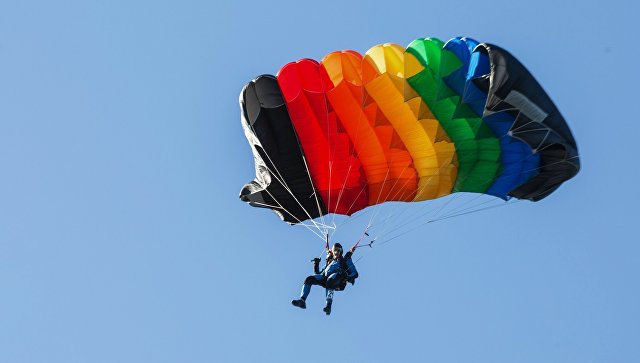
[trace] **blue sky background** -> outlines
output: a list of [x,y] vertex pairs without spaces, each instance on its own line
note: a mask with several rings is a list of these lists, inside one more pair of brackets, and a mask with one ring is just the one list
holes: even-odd
[[[336,2],[254,1],[217,3],[212,1],[114,1],[17,1],[0,3],[0,362],[325,362],[609,362],[632,362],[640,356],[639,244],[636,235],[639,203],[637,145],[637,48],[634,44],[639,6],[633,1],[586,2],[571,6],[559,1]],[[306,57],[318,59],[333,50],[354,49],[363,52],[377,43],[394,42],[405,45],[417,37],[434,36],[445,40],[462,34],[509,49],[535,74],[570,124],[579,145],[583,167],[578,176],[541,203],[522,203],[429,224],[389,243],[357,252],[360,276],[355,287],[336,295],[333,315],[325,317],[321,290],[313,290],[305,311],[290,306],[322,245],[309,231],[281,223],[270,211],[252,208],[236,199],[241,186],[254,177],[252,154],[241,131],[237,99],[242,86],[258,74],[274,73],[287,62]],[[344,243],[357,238],[367,217],[340,231]]]

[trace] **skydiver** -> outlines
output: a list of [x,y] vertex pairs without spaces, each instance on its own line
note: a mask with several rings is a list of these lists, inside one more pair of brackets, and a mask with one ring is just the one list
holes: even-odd
[[315,258],[311,261],[314,263],[314,274],[307,277],[304,281],[300,298],[292,301],[293,305],[306,310],[306,299],[309,294],[312,285],[319,285],[325,288],[326,304],[323,310],[327,315],[330,315],[334,291],[342,291],[346,286],[347,281],[353,285],[358,275],[357,271],[351,257],[356,247],[352,247],[343,257],[343,249],[340,243],[335,243],[331,249],[327,251],[326,262],[325,266],[321,271],[319,268],[320,258]]

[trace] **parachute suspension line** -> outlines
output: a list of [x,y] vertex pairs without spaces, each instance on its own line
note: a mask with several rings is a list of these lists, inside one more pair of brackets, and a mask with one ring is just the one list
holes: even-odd
[[308,225],[304,223],[297,218],[279,203],[275,197],[266,189],[265,190],[272,199],[278,204],[279,208],[287,213],[297,220],[299,224],[305,227],[312,233],[317,236],[317,237],[322,238],[319,228],[315,226],[318,231],[314,230]]
[[[336,226],[336,230],[340,227],[348,223],[351,223],[355,220],[359,218],[367,213],[372,211],[372,215],[368,225],[372,225],[375,218],[382,212],[381,207],[380,207],[374,211],[371,209],[366,210],[356,216],[352,218],[348,218],[341,223]],[[431,175],[423,185],[423,186],[418,189],[417,194],[421,193],[427,187],[430,180],[435,176],[439,176],[442,169],[449,164],[442,164],[435,175]],[[383,227],[383,231],[378,233],[378,236],[385,233],[384,232],[389,226],[389,221],[395,217],[399,217],[396,215],[391,215],[384,219],[382,223],[376,223],[377,226],[382,225]],[[391,199],[391,200],[395,199],[410,180],[406,179],[399,191],[397,189]],[[407,203],[403,205],[401,214],[409,210],[411,203]],[[431,204],[425,203],[422,209]],[[397,180],[393,187],[394,189],[399,180]],[[437,155],[433,155],[429,157],[437,158]],[[418,219],[421,217],[419,216],[413,219]],[[375,237],[374,240],[377,238],[379,237]]]
[[322,258],[323,253],[328,252],[329,250],[329,235],[327,232],[322,238],[325,243],[317,258],[320,259]]
[[304,223],[299,223],[295,225],[298,225],[303,226],[306,228],[317,237],[322,240],[323,238],[323,236],[318,232],[312,228],[310,227],[313,227],[309,225]]
[[[329,169],[329,179],[328,198],[326,207],[327,209],[328,214],[329,213],[329,209],[331,205],[331,200],[332,180],[332,174],[333,160],[331,160],[331,152],[329,152],[329,163],[328,161]],[[333,223],[333,219],[332,217],[332,222],[330,223]]]
[[[351,223],[361,217],[371,212],[371,209],[370,208],[365,210],[359,211],[360,213],[354,217],[351,217],[347,218],[336,226],[335,229],[336,230],[342,226]],[[365,189],[363,188],[362,188],[361,192]]]
[[[445,166],[450,165],[448,164],[442,164],[438,169],[436,173],[430,176],[429,177],[417,191],[416,194],[417,195],[421,194],[429,185],[429,184],[434,177],[439,177],[442,170]],[[403,212],[409,209],[409,208],[403,208]],[[433,155],[432,158],[437,158],[437,155]],[[409,205],[406,205],[406,207],[409,207]],[[406,185],[406,183],[402,186]]]
[[[398,230],[403,227],[433,212],[433,210],[429,210],[425,213],[421,215],[419,214],[410,219],[409,222],[404,222],[400,227],[392,228],[389,232],[390,221],[399,219],[401,215],[412,207],[409,202],[403,206],[402,210],[399,214],[391,215],[384,219],[382,223],[377,223],[377,225],[382,224],[383,228],[376,237],[377,238]],[[438,169],[436,173],[432,174],[417,191],[416,195],[420,194],[428,187],[430,182],[433,178],[441,175],[443,168],[451,164],[443,163]],[[370,225],[373,220],[381,211],[377,210],[375,215],[371,218]],[[451,202],[451,197],[441,208],[441,209]],[[423,210],[427,206],[431,203],[425,203],[421,210]],[[392,199],[393,199],[398,195],[399,191],[396,191],[396,193]],[[437,155],[433,155],[429,158],[437,158]],[[455,199],[459,196],[456,194],[452,198]],[[403,185],[403,187],[407,185],[408,179]],[[439,209],[438,213],[440,213]]]
[[[320,223],[316,223],[321,226],[323,226],[322,227],[327,229],[327,230],[335,228],[333,226],[325,225],[324,225]],[[305,223],[305,220],[294,225],[295,226],[299,224],[305,226],[314,226],[311,224]]]
[[[320,228],[318,223],[314,221],[309,212],[303,206],[287,184],[282,175],[271,158],[268,153],[264,152],[271,164],[272,164],[280,179],[276,178],[283,186],[305,213],[309,218],[309,219],[320,232],[326,233],[327,230],[319,203],[316,190],[312,181],[307,163],[304,154],[302,155],[302,159],[304,163],[308,178],[313,188],[313,192],[318,210],[318,213],[321,218],[322,224],[322,228]],[[265,165],[270,172],[275,178],[275,175],[271,169]],[[256,132],[252,124],[250,126],[255,135]],[[287,212],[292,215],[291,213]]]
[[518,131],[517,133],[519,134],[531,132],[540,131],[551,131],[547,128],[538,128],[534,129],[530,129],[522,131]]
[[[327,154],[328,152],[327,160],[329,160],[329,176],[328,199],[326,207],[328,214],[332,199],[333,171],[333,160],[332,156],[336,156],[336,151],[337,143],[331,139],[331,131],[329,117],[329,102],[326,93],[324,81],[321,79],[323,99],[324,101],[324,111],[323,116],[325,116],[324,120],[326,124],[327,136]],[[332,224],[335,232],[335,213],[331,213],[333,214],[331,222],[331,226]],[[339,195],[336,204],[336,208],[339,202]],[[328,234],[325,230],[325,234],[328,239]],[[337,120],[335,120],[337,129]]]
[[[367,225],[366,230],[372,226],[372,222],[375,215],[376,211],[372,211],[374,210],[370,208],[363,211],[355,217],[351,217],[346,219],[341,223],[336,226],[336,231],[340,227],[348,223],[352,223],[352,222],[368,213],[373,214]],[[366,183],[360,190],[349,207],[350,211],[354,204],[362,193],[368,186]],[[385,182],[389,174],[389,170],[387,168],[387,174],[385,177]],[[381,193],[384,185],[384,181],[380,189]],[[371,207],[375,205],[375,204],[368,206]],[[380,193],[377,201],[379,201]]]
[[[362,244],[356,248],[367,246],[373,248],[372,244],[379,239],[383,240],[376,245],[381,246],[388,243],[394,240],[411,232],[427,224],[468,214],[470,214],[486,210],[505,206],[517,203],[522,202],[522,200],[516,200],[514,201],[508,201],[504,203],[497,205],[490,206],[465,212],[461,212],[456,214],[450,213],[444,216],[438,218],[430,219],[408,230],[402,232],[392,237],[385,239],[380,238],[393,232],[393,230],[375,237],[371,242],[367,244]],[[488,202],[497,200],[502,201],[499,199],[491,199],[493,200],[483,202],[484,205]],[[441,207],[432,209],[432,211],[436,209],[442,210],[444,208]],[[358,261],[365,256],[362,256],[354,262],[358,262]],[[475,208],[475,206],[470,208]]]
[[[271,174],[285,189],[293,198],[296,202],[309,218],[309,219],[313,224],[316,229],[318,229],[318,232],[322,232],[324,230],[319,227],[318,223],[314,221],[310,214],[304,207],[297,198],[288,186],[284,180],[282,180],[275,175],[271,169],[267,165],[267,168]],[[285,208],[281,206],[281,208],[293,217],[294,215]],[[281,205],[277,200],[272,194],[268,192],[269,195],[280,205]],[[299,219],[294,217],[297,221],[301,222]],[[281,174],[278,172],[279,176]],[[274,167],[275,169],[275,164]],[[277,172],[277,167],[276,170]]]
[[[491,199],[488,201],[483,202],[479,204],[475,204],[465,209],[464,207],[476,201],[485,194],[476,193],[473,198],[468,199],[458,206],[454,206],[454,201],[458,200],[463,193],[457,193],[447,200],[433,215],[432,219],[437,219],[444,214],[446,215],[450,214],[454,214],[461,210],[466,210],[478,207],[487,203],[495,200],[496,199]],[[449,211],[445,214],[444,212],[448,207],[452,206]]]
[[433,205],[431,203],[425,202],[420,208],[418,212],[412,217],[402,223],[397,226],[396,221],[400,220],[403,214],[407,211],[413,206],[409,204],[403,206],[400,212],[396,214],[391,214],[380,223],[384,228],[379,232],[378,236],[383,236],[387,234],[400,229],[429,214],[434,213],[432,212],[438,208],[432,208],[424,212],[427,206]]
[[[379,234],[380,238],[396,232],[403,229],[404,227],[412,225],[415,222],[429,215],[436,215],[454,199],[458,195],[454,195],[446,201],[443,205],[438,207],[432,208],[423,213],[424,209],[421,210],[421,212],[393,228],[387,227],[394,224],[388,222],[394,217],[390,217],[388,221],[386,221],[385,226],[386,228]],[[429,203],[425,203],[425,206],[431,204]],[[405,208],[404,211],[405,211],[409,208]]]
[[[462,204],[458,206],[454,206],[451,210],[447,211],[446,215],[447,214],[457,213],[459,211],[466,210],[481,206],[489,202],[496,200],[493,196],[489,200],[476,204],[475,202],[482,197],[487,195],[486,194],[474,193],[475,194],[473,198],[470,198],[462,203]],[[438,218],[445,213],[440,214],[440,211],[434,215],[434,218]],[[455,194],[456,197],[461,194]],[[498,201],[502,199],[497,199]],[[467,206],[471,204],[468,208]]]
[[[366,226],[362,234],[358,240],[356,242],[350,249],[355,251],[362,240],[365,236],[369,237],[368,231],[371,226],[371,224],[370,224]],[[375,241],[371,241],[369,244],[365,244],[367,245],[371,248],[371,244]]]
[[[424,205],[421,209],[419,214],[400,224],[392,228],[389,227],[395,225],[395,220],[398,219],[393,216],[389,216],[384,222],[384,227],[382,231],[378,234],[376,238],[381,238],[402,229],[407,226],[424,217],[433,213],[438,207],[431,208],[425,212],[424,211],[425,207],[433,205],[430,203],[424,203]],[[401,213],[409,209],[406,207]],[[393,218],[394,223],[389,223]]]
[[[336,206],[338,205],[344,192],[351,170],[353,167],[353,160],[355,156],[356,147],[360,133],[361,118],[359,117],[355,132],[355,139],[350,143],[349,152],[349,166],[348,170],[341,187],[336,204]],[[351,204],[347,210],[349,212],[364,190],[368,187],[368,183],[362,186],[360,191],[357,195],[353,200]],[[332,224],[336,225],[335,224],[335,218],[336,214],[334,213],[332,217]],[[335,145],[334,147],[334,156],[335,154]],[[338,122],[336,119],[336,123]]]
[[[381,186],[377,197],[376,198],[376,202],[373,204],[375,205],[379,204],[381,195],[389,175],[390,168],[388,167],[386,172],[385,177]],[[371,225],[374,217],[375,217],[376,213],[374,212],[371,217],[368,223],[368,225]]]
[[364,246],[368,247],[373,248],[373,244],[376,240],[378,238],[376,238],[372,239],[369,243],[358,245],[360,246],[355,247],[357,250],[357,248],[366,247]]
[[323,116],[325,117],[324,120],[326,122],[327,148],[327,156],[329,171],[328,197],[326,208],[328,213],[331,205],[332,177],[333,166],[333,162],[332,155],[335,155],[335,144],[332,149],[330,126],[329,128],[329,110],[327,105],[328,99],[327,101],[326,93],[324,93],[324,84],[321,80],[322,87],[324,104],[324,111]]
[[[251,202],[252,205],[254,205],[268,208],[273,209],[278,209],[282,210],[292,216],[298,222],[293,226],[303,226],[309,228],[311,225],[305,223],[294,216],[287,210],[283,206],[279,205],[273,205],[264,203],[256,202]],[[323,237],[320,234],[313,230],[310,231],[321,238]],[[270,196],[275,200],[272,195]],[[278,203],[277,201],[276,199],[276,203]],[[326,227],[330,228],[329,226]]]
[[[410,220],[390,230],[384,234],[385,236],[396,232],[400,230],[404,227],[411,224],[420,219],[428,215],[433,216],[424,223],[426,223],[435,221],[440,219],[441,214],[443,210],[455,200],[459,195],[457,194],[451,197],[441,206],[430,210],[425,213],[418,215],[418,217],[410,219]],[[446,213],[444,218],[450,215],[454,215],[459,212],[480,207],[480,206],[485,204],[499,199],[492,199],[479,204],[474,204],[473,206],[463,209],[459,206],[450,211]],[[483,194],[477,194],[476,197],[464,203],[462,206],[475,202]]]
[[383,190],[389,175],[390,168],[387,168],[387,170],[385,176],[385,177],[378,193],[378,195],[376,198],[376,202],[373,204],[375,205],[379,204],[380,198],[382,196],[382,192]]
[[[354,217],[349,217],[337,225],[335,225],[335,213],[333,217],[334,219],[333,223],[335,226],[335,230],[334,232],[338,230],[339,227],[343,226],[348,223],[350,223],[369,212],[370,212],[370,209],[358,211],[356,211],[361,213]],[[356,196],[353,200],[348,209],[350,211],[353,207],[355,203],[363,192],[368,188],[368,187],[367,183],[360,188],[360,190]]]
[[[391,215],[383,220],[382,225],[383,226],[382,231],[377,235],[379,236],[387,234],[387,231],[392,224],[388,223],[392,220],[398,220],[402,214],[410,209],[411,206],[409,202],[403,206],[403,207],[400,213]],[[438,169],[436,173],[430,176],[417,191],[416,194],[417,195],[421,194],[429,185],[430,181],[435,177],[440,175],[444,167],[450,165],[443,163]],[[412,218],[410,222],[401,224],[404,226],[420,218],[425,215],[419,215],[416,217]],[[423,203],[426,205],[421,208],[422,210],[431,203]],[[437,155],[433,155],[429,158],[437,158]],[[403,185],[403,187],[407,185],[408,179]],[[393,230],[400,229],[399,228],[393,228]],[[430,213],[431,211],[426,212]]]
[[[353,162],[355,146],[350,147],[349,160],[349,167],[348,169],[340,190],[336,204],[338,205],[346,188],[346,184],[348,180],[350,174],[353,167]],[[353,207],[362,193],[368,188],[368,183],[365,183],[360,189],[358,193],[351,203],[346,212],[350,212]],[[335,221],[336,213],[334,213],[332,217],[332,223],[335,227]],[[354,146],[357,139],[360,133],[356,133],[356,138],[354,142]],[[344,224],[344,222],[336,226],[336,231],[339,226]],[[358,130],[360,125],[358,122]]]
[[[344,189],[345,189],[349,174],[352,168],[352,162],[350,157],[349,167],[347,171],[347,173],[343,182],[337,198],[336,205],[337,206],[339,205]],[[365,185],[357,196],[352,203],[350,207],[347,211],[349,211],[366,186],[367,185]],[[332,220],[331,224],[335,225],[335,214],[337,213],[333,213]]]
[[[322,222],[323,229],[322,233],[327,234],[327,230],[326,226],[327,226],[324,219],[324,215],[322,213],[316,188],[314,186],[314,190],[313,193],[318,211],[318,213]],[[303,154],[303,160],[309,181],[310,182],[312,186],[314,185],[312,180],[306,159]]]
[[[400,194],[403,191],[410,179],[406,179],[402,185],[400,189],[399,187],[395,192],[391,197],[392,198],[388,198],[389,201],[394,201]],[[376,218],[380,211],[379,207],[374,213],[369,224],[373,221],[374,218]],[[400,179],[398,178],[397,177],[394,183],[391,188],[392,191],[396,188],[397,184]],[[405,165],[405,166],[398,175],[402,175],[409,166],[410,165]]]
[[[257,202],[251,202],[251,204],[272,209],[283,209],[282,206],[277,206],[269,204]],[[277,204],[277,201],[276,202]]]
[[[546,164],[546,167],[552,166],[554,165],[561,164],[572,159],[576,159],[579,158],[579,154],[578,156],[571,157],[564,160],[559,161],[551,163]],[[537,171],[542,169],[542,167],[535,167],[537,168],[528,169],[523,172],[526,172]],[[539,149],[539,151],[541,150],[543,149]]]
[[[519,130],[535,122],[536,121],[531,120],[531,121],[525,123],[521,125],[509,130],[513,133],[514,132],[519,132]],[[508,111],[506,110],[502,110],[501,112]],[[510,110],[517,110],[515,109],[507,109]],[[520,114],[519,112],[518,117]]]
[[455,200],[459,197],[460,194],[455,194],[450,198],[437,210],[435,214],[436,216],[440,214],[440,212],[444,209]]
[[[382,185],[380,186],[380,190],[377,197],[376,196],[376,201],[375,205],[379,204],[379,201],[383,190],[389,175],[390,168],[388,166]],[[377,215],[376,211],[372,213],[368,223],[367,224],[367,229],[372,225],[374,217]]]
[[[394,195],[389,200],[392,201],[399,196],[401,192],[410,180],[411,179],[406,179],[402,185],[399,189],[395,191]],[[371,226],[376,218],[381,214],[382,208],[380,207],[373,212],[369,222],[368,226]],[[391,217],[383,219],[382,223],[376,223],[376,225],[381,225],[383,231],[387,229],[388,225],[387,223]],[[403,169],[399,174],[402,175],[409,165],[406,165]],[[395,188],[399,180],[397,179],[392,187],[392,191]],[[424,189],[426,185],[422,185],[424,186],[416,193],[420,193]],[[377,235],[369,245],[371,248],[371,245],[378,237]],[[404,210],[408,209],[408,203],[404,205]]]
[[[379,207],[373,212],[369,222],[369,225],[371,225],[377,217],[378,217],[382,210],[382,207]],[[388,226],[387,222],[390,220],[391,216],[382,220],[382,223],[376,223],[376,225],[378,225],[382,226],[382,231],[387,230]],[[399,191],[398,189],[390,200],[392,200],[396,198],[399,195],[401,189],[402,190],[410,180],[406,179]],[[371,248],[371,244],[377,239],[380,234],[379,232],[378,234],[369,245]],[[407,205],[405,203],[404,207],[405,206],[404,210],[406,210]],[[401,175],[404,171],[404,170],[400,173]],[[398,180],[399,179],[396,179],[396,184]],[[391,188],[395,188],[395,185]]]
[[[367,226],[371,226],[375,218],[379,215],[381,208],[376,208],[376,210],[372,212],[370,219]],[[384,188],[385,183],[390,169],[388,169],[387,172],[387,176],[385,176],[385,181],[384,179],[383,184],[381,187],[380,194]],[[398,196],[399,191],[395,191],[397,192],[388,200],[391,200],[396,199],[394,198]],[[391,188],[392,191],[395,187],[399,179],[396,179],[396,180],[394,184]],[[405,166],[402,171],[399,175],[403,174],[407,167],[408,166]],[[380,195],[379,195],[376,201],[376,205],[379,204],[379,199]],[[405,186],[408,180],[404,182]]]
[[411,232],[427,224],[436,222],[460,216],[479,212],[490,209],[507,206],[521,202],[523,200],[515,200],[514,202],[508,201],[498,205],[490,206],[483,208],[462,213],[450,215],[436,219],[432,219],[422,223],[410,229],[392,237],[385,240],[378,244],[380,246],[389,243],[394,240]]
[[[433,219],[430,220],[431,222],[451,218],[452,216],[461,215],[467,214],[467,211],[482,210],[486,208],[479,208],[482,206],[492,202],[498,201],[500,204],[496,205],[499,206],[510,202],[508,201],[504,201],[500,199],[495,199],[490,199],[485,201],[478,204],[475,204],[469,207],[463,208],[459,207],[441,216],[436,215]],[[470,204],[468,202],[463,205]],[[478,199],[479,198],[475,198],[474,201]],[[477,195],[481,197],[481,194]],[[516,202],[511,202],[512,204]]]
[[[315,227],[319,232],[323,231],[313,219],[308,211],[303,206],[287,184],[282,175],[271,158],[267,152],[262,152],[267,158],[276,171],[275,174],[269,166],[265,165],[265,166],[270,173],[284,188],[293,198],[313,223]],[[281,205],[274,196],[269,193],[270,196],[280,205]],[[254,133],[255,135],[256,132],[252,125],[249,125]],[[284,210],[292,216],[294,215],[282,207],[283,211]],[[306,168],[306,160],[303,156],[303,160],[305,163]],[[264,150],[261,145],[261,149]],[[315,193],[315,187],[314,189],[314,195]],[[310,184],[313,186],[313,183]],[[324,230],[326,231],[326,227]],[[308,174],[308,167],[307,172]],[[316,200],[317,202],[317,195]]]
[[492,199],[494,200],[487,201],[481,204],[481,205],[489,203],[489,202],[498,201],[500,204],[493,205],[477,209],[473,209],[478,206],[471,207],[464,210],[453,213],[427,221],[426,223],[431,223],[440,221],[460,216],[464,215],[471,214],[490,209],[511,205],[522,202],[522,200],[516,200],[518,199],[507,201],[503,201],[499,199]]

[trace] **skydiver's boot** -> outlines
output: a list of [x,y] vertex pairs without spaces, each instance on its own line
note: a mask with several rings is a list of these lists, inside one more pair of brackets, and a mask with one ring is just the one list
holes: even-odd
[[330,301],[328,301],[326,305],[323,309],[323,311],[327,314],[325,315],[329,315],[331,314],[331,310],[332,302]]
[[292,305],[299,307],[303,309],[306,309],[306,303],[304,299],[299,299],[295,300],[292,300]]

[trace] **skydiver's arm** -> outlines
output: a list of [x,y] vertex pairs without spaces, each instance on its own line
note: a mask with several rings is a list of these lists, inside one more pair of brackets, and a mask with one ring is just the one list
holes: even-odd
[[320,260],[321,262],[320,258],[316,258],[313,260],[314,264],[314,274],[320,274],[320,270],[319,266]]
[[354,252],[350,251],[345,254],[345,259],[347,267],[347,281],[351,283],[353,285],[356,277],[357,279],[358,275],[358,274],[355,268],[355,264],[353,263],[352,256],[353,253]]

